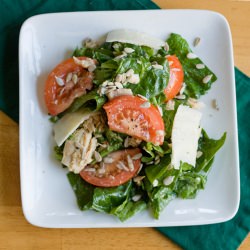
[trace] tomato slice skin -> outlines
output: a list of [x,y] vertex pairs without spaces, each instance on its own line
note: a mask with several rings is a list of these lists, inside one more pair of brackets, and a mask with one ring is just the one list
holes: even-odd
[[167,61],[168,59],[170,70],[170,76],[167,88],[164,91],[164,92],[166,96],[166,101],[167,101],[174,98],[179,92],[183,84],[184,76],[184,72],[181,64],[177,56],[173,55],[169,55],[171,56],[166,56]]
[[128,149],[116,151],[111,153],[108,157],[113,159],[114,161],[111,163],[104,163],[105,174],[100,175],[98,174],[98,170],[95,172],[89,171],[88,172],[89,168],[94,168],[90,165],[89,165],[84,169],[80,172],[80,176],[87,182],[95,186],[104,187],[113,187],[121,185],[125,183],[135,176],[137,173],[139,169],[141,164],[141,159],[133,160],[132,159],[133,163],[134,169],[128,171],[122,170],[117,167],[118,162],[120,161],[129,169],[127,162],[127,155],[130,155],[131,158],[137,154],[141,153],[140,149],[136,148],[134,149]]
[[[69,58],[56,66],[50,73],[47,78],[45,86],[44,95],[45,103],[47,108],[50,115],[56,115],[62,112],[68,108],[72,103],[74,99],[84,94],[93,87],[93,73],[88,71],[81,66],[76,64],[73,58]],[[66,78],[69,73],[73,73],[79,75],[79,81],[75,85],[72,81],[66,82]],[[56,77],[63,79],[64,85],[60,87],[56,81]],[[86,59],[86,57],[78,57],[78,59],[82,60]]]
[[107,114],[109,127],[111,130],[127,134],[136,138],[159,145],[163,144],[164,138],[164,123],[160,113],[156,107],[151,104],[150,107],[142,107],[147,101],[137,96],[124,95],[117,97],[106,103],[103,107]]

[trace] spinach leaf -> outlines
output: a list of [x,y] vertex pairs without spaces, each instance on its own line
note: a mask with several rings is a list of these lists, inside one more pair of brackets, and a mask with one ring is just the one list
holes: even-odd
[[56,115],[57,116],[52,116],[49,118],[50,122],[55,123],[60,119],[60,117]]
[[158,182],[163,180],[163,179],[172,171],[168,168],[171,161],[171,159],[170,155],[167,155],[162,158],[159,164],[155,164],[145,167],[145,172],[148,179],[151,183],[152,185],[156,179]]
[[[122,144],[118,143],[114,144],[113,144],[106,146],[108,147],[104,149],[99,152],[101,154],[102,158],[103,158],[109,154],[122,148]],[[94,163],[93,161],[92,163]]]
[[93,197],[94,191],[94,186],[86,182],[81,178],[79,174],[74,174],[73,172],[69,172],[67,175],[69,181],[76,196],[78,205],[81,210],[87,210],[91,208],[92,204]]
[[[169,177],[173,178],[172,182],[167,185],[167,187],[173,189],[177,181],[181,171],[179,169],[175,169],[170,165],[171,161],[171,159],[170,155],[167,155],[162,158],[159,164],[155,164],[145,167],[145,172],[147,179],[150,183],[152,186],[156,181],[158,187],[159,186],[166,186],[166,184],[164,184],[164,180]],[[150,188],[149,184],[148,187],[149,188]]]
[[149,202],[151,209],[152,207],[153,216],[157,219],[159,218],[160,212],[164,210],[164,208],[168,205],[170,201],[174,199],[176,195],[175,194],[172,190],[171,188],[164,186],[159,186],[161,187],[154,188],[151,194],[150,195],[150,202]]
[[112,69],[102,69],[102,67],[97,67],[95,71],[95,79],[92,81],[97,85],[101,85],[104,81],[109,80],[111,80],[111,77],[112,79],[115,71]]
[[[99,96],[97,93],[97,89],[94,89],[88,93],[77,98],[76,98],[69,108],[64,112],[64,114],[77,111],[78,109],[84,105],[84,106],[89,107],[96,111],[100,109],[106,101],[107,100],[105,96]],[[93,108],[94,106],[94,109]]]
[[158,64],[163,66],[163,69],[153,68],[149,62],[142,58],[140,58],[141,64],[137,64],[137,59],[133,58],[130,59],[133,59],[129,62],[128,60],[126,63],[122,64],[120,69],[119,69],[117,73],[121,73],[125,72],[130,68],[134,69],[134,72],[139,74],[140,76],[140,82],[137,84],[127,84],[127,88],[131,88],[134,94],[140,94],[144,96],[149,99],[151,99],[155,97],[161,93],[167,86],[169,79],[169,68],[167,60],[164,58],[159,58],[157,62],[158,62]]
[[[100,153],[103,158],[112,152],[116,151],[123,148],[123,142],[126,135],[117,132],[111,131],[111,130],[107,128],[101,139],[100,143],[105,142],[107,143],[107,147],[100,150],[99,153]],[[99,139],[98,137],[98,141],[99,143]]]
[[73,56],[79,57],[80,56],[84,56],[89,57],[93,59],[95,59],[99,62],[104,62],[113,58],[113,54],[111,50],[103,48],[104,47],[96,48],[88,48],[84,47],[79,49],[77,47],[73,53]]
[[[127,58],[121,58],[123,59],[119,60],[119,65],[116,71],[116,74],[121,74],[126,73],[129,69],[133,69],[135,74],[139,74],[141,80],[143,78],[147,70],[148,71],[151,67],[151,66],[150,62],[142,57],[136,58],[131,58],[125,57]],[[138,85],[136,84],[131,84],[128,86],[133,85]],[[140,62],[142,63],[138,63],[138,59]]]
[[160,155],[158,156],[162,157],[166,154],[170,153],[171,151],[171,149],[169,147],[167,142],[163,142],[163,145],[161,146],[154,145],[153,143],[147,142],[143,142],[142,145],[142,147],[145,153],[144,153],[142,158],[142,162],[146,162],[147,163],[151,161],[155,160],[156,155]]
[[132,181],[128,181],[128,182],[124,184],[117,187],[107,188],[98,188],[100,187],[95,188],[93,196],[93,201],[92,208],[97,211],[110,213],[112,209],[120,205],[126,200],[130,193],[132,185]]
[[[190,59],[187,58],[187,54],[192,51],[188,44],[186,40],[179,35],[172,33],[167,40],[170,49],[169,53],[178,57],[183,67],[184,73],[184,80],[186,84],[186,88],[184,93],[189,97],[198,98],[206,93],[211,87],[212,83],[218,79],[215,75],[206,65],[204,69],[197,69],[196,66],[198,64],[203,64],[200,58]],[[204,84],[202,81],[207,75],[212,75],[211,79],[208,83]]]
[[113,60],[109,60],[105,62],[104,62],[99,66],[96,68],[95,72],[95,76],[94,83],[98,85],[102,84],[104,81],[108,80],[112,80],[117,69],[119,65],[117,61]]
[[111,145],[115,144],[120,143],[122,144],[126,136],[127,135],[117,132],[113,131],[109,129],[106,129],[105,134],[106,137],[110,145]]
[[202,189],[204,189],[206,181],[206,176],[193,172],[190,171],[186,172],[185,171],[180,174],[180,175],[177,182],[176,183],[175,188],[174,190],[178,197],[180,197],[184,199],[194,198],[199,190]]
[[141,46],[127,43],[123,43],[115,42],[112,45],[113,50],[114,48],[114,52],[115,56],[121,55],[125,48],[130,48],[134,50],[132,53],[128,53],[126,57],[143,57],[147,59],[150,59],[151,55],[152,57],[154,53],[154,49],[151,48],[146,46]]
[[55,146],[54,149],[54,155],[57,160],[61,162],[62,158],[63,158],[63,154],[64,144],[63,145],[59,147],[60,146]]
[[[174,185],[175,187],[175,182],[177,179],[180,171],[172,168],[168,168],[171,160],[170,155],[167,155],[162,158],[159,164],[146,167],[145,170],[146,177],[144,181],[143,182],[144,186],[143,186],[147,193],[148,194],[150,207],[151,207],[153,212],[153,216],[158,219],[161,211],[165,208],[170,201],[176,196],[173,190]],[[169,186],[165,186],[163,182],[166,177],[168,177],[169,176],[175,176],[175,180]],[[158,185],[157,187],[153,187],[153,184],[156,180]]]
[[202,156],[197,159],[196,164],[195,171],[197,172],[201,172],[199,171],[203,170],[207,172],[210,168],[212,164],[211,160],[212,161],[216,153],[223,145],[226,139],[226,133],[224,133],[220,139],[216,140],[209,138],[205,130],[202,130],[202,134],[200,140],[199,138],[198,150],[202,152]]
[[167,139],[171,138],[173,123],[174,119],[177,109],[173,110],[169,110],[163,109],[163,117],[162,117],[164,122],[165,132],[165,138]]
[[211,168],[214,161],[214,159],[213,157],[203,169],[204,172],[207,173],[209,172],[210,168]]
[[104,188],[96,187],[86,182],[81,178],[79,174],[75,174],[70,171],[67,175],[69,181],[76,196],[78,205],[81,210],[85,210],[92,209],[96,211],[109,213],[114,215],[118,217],[122,221],[124,221],[131,217],[135,214],[145,209],[147,205],[143,200],[136,202],[130,201],[130,198],[132,190],[132,180],[120,186],[116,187],[108,188]]
[[147,208],[147,203],[142,200],[135,202],[126,200],[124,203],[117,207],[113,209],[111,213],[118,217],[122,222],[130,218],[135,215],[135,214],[144,210]]

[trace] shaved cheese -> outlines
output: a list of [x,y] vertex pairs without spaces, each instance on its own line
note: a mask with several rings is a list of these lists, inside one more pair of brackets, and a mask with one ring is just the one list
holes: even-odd
[[97,114],[97,112],[94,112],[88,109],[84,108],[72,113],[69,113],[62,117],[54,126],[54,137],[56,142],[58,146],[61,146],[66,139],[78,128],[81,123],[82,123],[90,117]]
[[193,109],[186,106],[180,105],[176,113],[173,124],[172,135],[172,156],[171,163],[175,169],[179,169],[181,162],[191,164],[189,165],[195,166],[196,162],[196,158],[198,145],[198,141],[201,133],[200,122],[202,114],[198,111]]
[[133,30],[121,29],[117,30],[114,30],[108,33],[106,40],[106,42],[118,42],[129,43],[137,45],[144,45],[155,49],[159,49],[161,47],[165,45],[165,42],[162,40],[151,36],[145,33],[138,32]]

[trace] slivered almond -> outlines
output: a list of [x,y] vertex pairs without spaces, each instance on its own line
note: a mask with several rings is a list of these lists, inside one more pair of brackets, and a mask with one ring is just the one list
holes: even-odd
[[143,108],[150,108],[151,105],[150,102],[145,102],[141,104],[140,107]]
[[126,166],[122,161],[119,161],[116,166],[118,166],[116,167],[122,170],[129,171],[131,170],[127,167]]
[[193,44],[195,48],[197,46],[198,46],[201,40],[200,37],[196,37]]
[[164,130],[156,130],[156,134],[159,136],[164,136]]
[[77,74],[73,74],[72,79],[73,83],[76,84],[78,80],[78,78]]
[[64,86],[64,80],[62,78],[55,76],[56,83],[60,86]]
[[173,181],[175,177],[173,176],[169,176],[167,177],[163,180],[163,184],[167,186],[171,184]]
[[205,76],[202,81],[205,85],[206,84],[212,79],[213,75],[211,74],[206,76]]
[[162,108],[158,105],[156,106],[161,116],[163,116],[163,113]]
[[124,52],[128,54],[131,53],[133,53],[135,50],[131,48],[127,47],[125,49],[124,47]]
[[205,67],[205,65],[203,64],[196,64],[196,68],[199,69],[204,69]]
[[103,162],[109,164],[114,162],[114,159],[110,157],[105,157],[103,160]]
[[134,170],[134,166],[133,161],[130,155],[127,155],[127,160],[129,169],[132,171]]
[[142,153],[139,153],[135,155],[132,157],[132,160],[137,160],[141,158],[142,157]]
[[94,168],[85,168],[84,171],[89,172],[96,172],[96,169]]
[[189,52],[187,55],[188,60],[189,59],[193,59],[197,58],[197,55],[193,54],[195,53]]
[[102,161],[102,157],[99,152],[95,151],[94,154],[94,156],[97,162],[101,162]]
[[187,97],[183,94],[175,96],[175,98],[181,100],[183,100]]
[[67,74],[66,78],[66,82],[67,84],[70,80],[71,81],[73,75],[71,71],[70,73]]
[[169,100],[166,105],[166,110],[174,110],[175,106],[175,101],[173,100]]
[[169,45],[166,41],[164,48],[166,51],[167,53],[169,50]]
[[155,64],[151,66],[155,69],[161,69],[162,71],[163,67],[164,66],[157,64]]
[[152,184],[154,188],[155,187],[158,186],[159,183],[158,180],[155,179]]
[[133,95],[132,91],[133,90],[129,89],[123,88],[125,89],[112,89],[112,91],[110,91],[106,92],[106,94],[109,100],[110,100],[118,96],[127,95]]
[[148,101],[148,99],[144,96],[140,94],[137,94],[137,96],[146,101]]
[[138,194],[136,196],[135,194],[132,198],[133,201],[136,202],[140,200],[142,196],[143,195]]
[[196,159],[197,157],[197,159],[200,158],[203,154],[203,152],[201,151],[197,151]]

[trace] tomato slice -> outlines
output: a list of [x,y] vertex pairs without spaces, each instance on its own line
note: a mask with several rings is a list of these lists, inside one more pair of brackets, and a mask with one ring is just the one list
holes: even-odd
[[184,78],[184,72],[181,64],[177,56],[173,55],[171,55],[166,57],[169,63],[170,69],[170,77],[169,82],[167,87],[164,91],[165,95],[166,95],[167,101],[174,98],[179,92],[182,86]]
[[127,95],[117,97],[106,103],[103,107],[107,113],[108,119],[108,124],[110,129],[119,132],[127,134],[136,138],[141,139],[148,142],[151,142],[157,145],[161,145],[164,140],[164,123],[160,113],[156,107],[151,104],[147,107],[148,102],[141,98],[137,96],[131,96]]
[[[74,99],[84,94],[93,87],[93,73],[88,71],[81,66],[76,64],[73,58],[69,58],[58,65],[54,68],[48,76],[45,86],[44,96],[46,105],[48,110],[49,114],[56,115],[62,112],[68,108],[72,103]],[[66,82],[67,75],[69,79],[68,74],[76,75],[75,77],[67,81]],[[59,85],[56,79],[57,77],[63,83]],[[82,60],[86,59],[86,57],[78,57],[78,59]],[[76,80],[74,84],[74,79]]]
[[[80,173],[80,176],[87,182],[93,185],[103,187],[111,187],[118,186],[126,182],[135,176],[139,169],[141,165],[140,154],[141,150],[137,148],[135,149],[127,149],[114,152],[110,153],[103,162],[94,166],[90,165],[86,166]],[[130,165],[128,162],[128,156],[130,159]],[[134,160],[132,158],[138,156]],[[109,162],[111,163],[104,163]],[[132,161],[132,166],[131,164]]]

